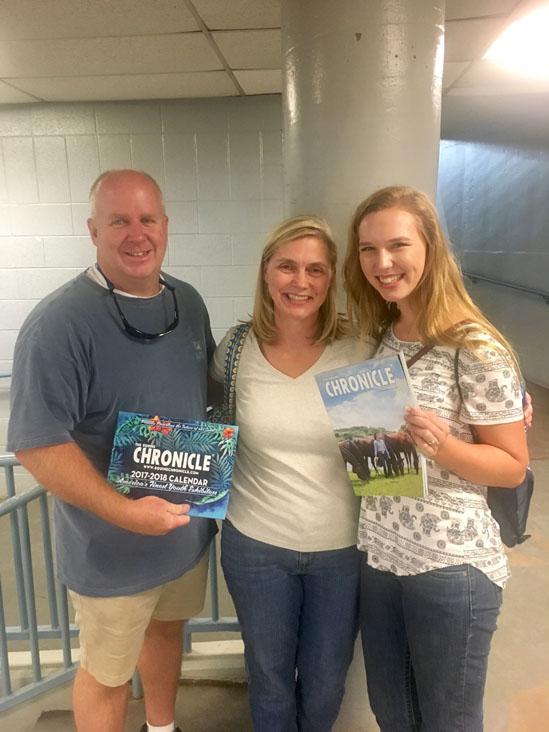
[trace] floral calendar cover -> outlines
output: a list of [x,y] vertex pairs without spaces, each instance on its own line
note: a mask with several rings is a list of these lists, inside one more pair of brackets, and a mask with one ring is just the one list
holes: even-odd
[[156,495],[174,503],[188,503],[191,507],[188,515],[212,518],[225,518],[231,483],[238,433],[238,426],[169,418],[128,412],[119,412],[107,479],[116,490],[133,498],[140,498],[147,495]]

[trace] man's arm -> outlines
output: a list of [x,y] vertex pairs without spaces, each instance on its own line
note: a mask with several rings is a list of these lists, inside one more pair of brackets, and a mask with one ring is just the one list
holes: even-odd
[[174,529],[189,523],[191,517],[185,516],[190,506],[174,504],[155,496],[149,496],[135,500],[129,499],[113,489],[95,469],[79,447],[72,442],[57,445],[19,450],[15,454],[20,463],[29,471],[44,488],[63,500],[88,511],[113,524],[136,533],[150,535],[164,535]]

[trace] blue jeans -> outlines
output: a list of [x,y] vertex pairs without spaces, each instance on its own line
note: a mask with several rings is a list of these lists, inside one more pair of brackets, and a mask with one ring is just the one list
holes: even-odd
[[242,629],[248,678],[248,691],[254,732],[329,732],[336,720],[343,696],[346,673],[352,659],[354,644],[358,630],[358,607],[361,553],[353,546],[339,550],[304,553],[281,548],[248,538],[225,520],[221,539],[222,553],[221,561],[227,583]]
[[377,457],[383,468],[384,473],[385,477],[392,477],[392,472],[391,465],[388,454],[380,451],[377,455]]
[[490,645],[502,599],[502,591],[480,571],[467,564],[439,569],[412,576],[399,576],[369,567],[364,556],[361,585],[361,628],[370,703],[382,732],[483,732],[483,699]]

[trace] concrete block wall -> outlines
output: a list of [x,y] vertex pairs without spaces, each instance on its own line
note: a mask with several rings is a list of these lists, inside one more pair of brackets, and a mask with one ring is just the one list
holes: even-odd
[[[164,192],[169,220],[169,241],[164,270],[194,285],[205,298],[217,341],[223,336],[227,328],[251,312],[258,260],[267,232],[283,218],[281,100],[279,95],[257,97],[139,102],[12,105],[0,107],[0,372],[11,370],[13,349],[19,328],[28,313],[40,299],[95,261],[95,250],[87,233],[88,194],[91,183],[102,170],[127,167],[148,170],[156,179]],[[9,380],[0,378],[0,452],[5,451]]]
[[[437,204],[461,261],[463,271],[549,294],[548,278],[549,266],[549,150],[531,145],[455,141],[441,141]],[[474,284],[466,277],[469,292],[488,318],[507,336],[518,353],[523,373],[526,378],[549,389],[547,365],[549,358],[549,304],[540,296],[477,280]]]

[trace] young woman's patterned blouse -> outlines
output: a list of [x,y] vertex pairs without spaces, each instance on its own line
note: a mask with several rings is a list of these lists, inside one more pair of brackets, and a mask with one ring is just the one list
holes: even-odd
[[[368,562],[372,567],[402,575],[411,575],[451,565],[470,564],[482,571],[496,584],[503,587],[510,573],[498,526],[492,516],[486,501],[486,487],[474,484],[439,466],[433,460],[427,460],[428,495],[424,498],[369,496],[362,498],[357,546],[368,553]],[[410,375],[419,406],[433,411],[450,425],[450,434],[467,442],[474,442],[470,425],[486,425],[520,421],[523,416],[521,386],[516,373],[490,344],[494,342],[487,336],[487,347],[482,361],[468,350],[459,350],[459,377],[463,398],[461,403],[454,376],[455,347],[438,346],[433,348],[410,368]],[[423,344],[399,341],[389,328],[376,352],[379,357],[401,351],[408,360],[421,348]]]

